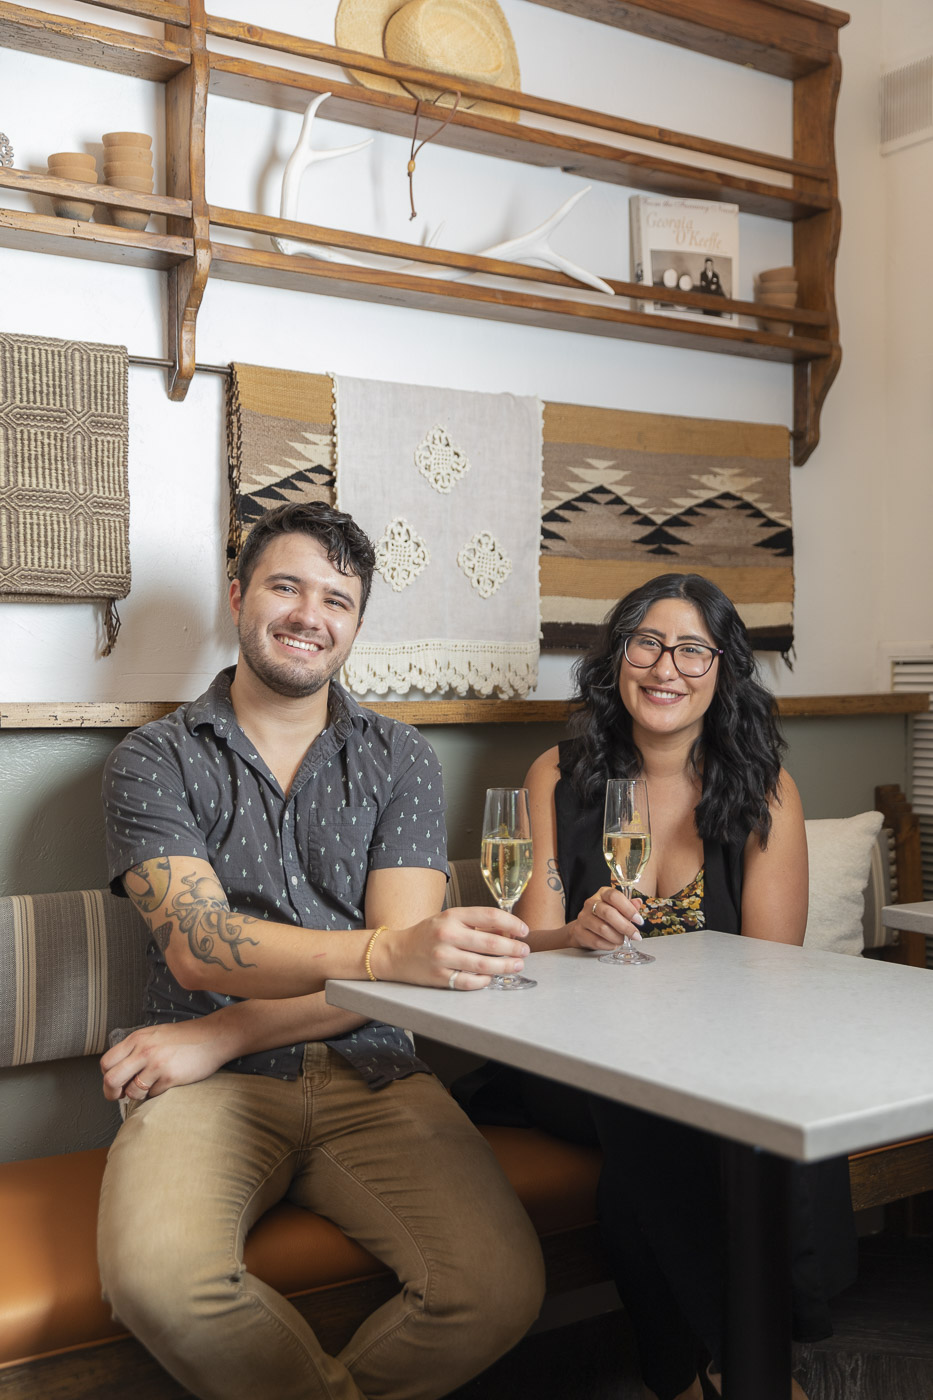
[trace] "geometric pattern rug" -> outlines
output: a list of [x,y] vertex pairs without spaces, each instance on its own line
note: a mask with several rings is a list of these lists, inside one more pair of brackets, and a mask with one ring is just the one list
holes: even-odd
[[330,377],[233,363],[229,382],[227,423],[230,494],[230,523],[227,551],[228,577],[234,577],[240,548],[255,520],[269,508],[288,502],[321,500],[334,505],[335,495],[333,416],[333,387]]
[[[583,649],[591,643],[604,616],[621,596],[650,578],[666,572],[696,572],[714,581],[733,600],[751,635],[754,649],[788,653],[793,646],[793,544],[791,519],[789,433],[786,427],[546,403],[543,424],[543,489],[540,582],[543,650]],[[231,512],[227,570],[232,576],[241,544],[252,523],[265,509],[291,499],[336,501],[332,382],[328,376],[237,364],[232,365],[228,419]]]
[[793,542],[791,525],[789,431],[783,427],[547,403],[544,414],[544,475],[540,574],[544,647],[580,649],[589,645],[601,620],[622,595],[656,575],[669,572],[696,572],[712,580],[734,601],[757,650],[789,651],[793,642]]

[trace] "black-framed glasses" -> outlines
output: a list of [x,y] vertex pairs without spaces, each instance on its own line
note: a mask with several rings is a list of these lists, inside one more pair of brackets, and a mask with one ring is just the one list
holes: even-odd
[[657,664],[665,653],[670,653],[674,666],[680,675],[691,678],[701,677],[710,670],[715,659],[723,654],[722,649],[693,642],[680,643],[673,646],[664,645],[655,637],[648,634],[632,633],[625,638],[623,648],[626,660],[632,665],[641,669],[647,669]]

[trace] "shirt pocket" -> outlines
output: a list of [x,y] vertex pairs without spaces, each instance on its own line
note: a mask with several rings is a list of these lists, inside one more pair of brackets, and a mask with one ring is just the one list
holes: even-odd
[[315,808],[302,815],[304,830],[299,833],[299,845],[303,846],[309,877],[314,884],[331,895],[356,915],[361,915],[369,866],[369,854],[378,813],[374,805],[363,807]]

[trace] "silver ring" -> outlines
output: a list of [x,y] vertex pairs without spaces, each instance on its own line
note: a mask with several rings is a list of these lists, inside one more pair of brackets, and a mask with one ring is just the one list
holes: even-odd
[[597,918],[597,909],[598,899],[594,899],[592,907],[592,912]]
[[448,983],[448,988],[452,991],[456,989],[456,983],[458,975],[458,971],[456,970],[451,973]]

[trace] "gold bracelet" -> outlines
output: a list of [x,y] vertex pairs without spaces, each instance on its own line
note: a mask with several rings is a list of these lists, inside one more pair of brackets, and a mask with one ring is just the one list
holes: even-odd
[[369,941],[364,958],[364,964],[369,980],[374,981],[378,980],[372,970],[371,963],[371,954],[376,940],[382,932],[386,931],[387,927],[383,925],[378,927],[373,933]]

